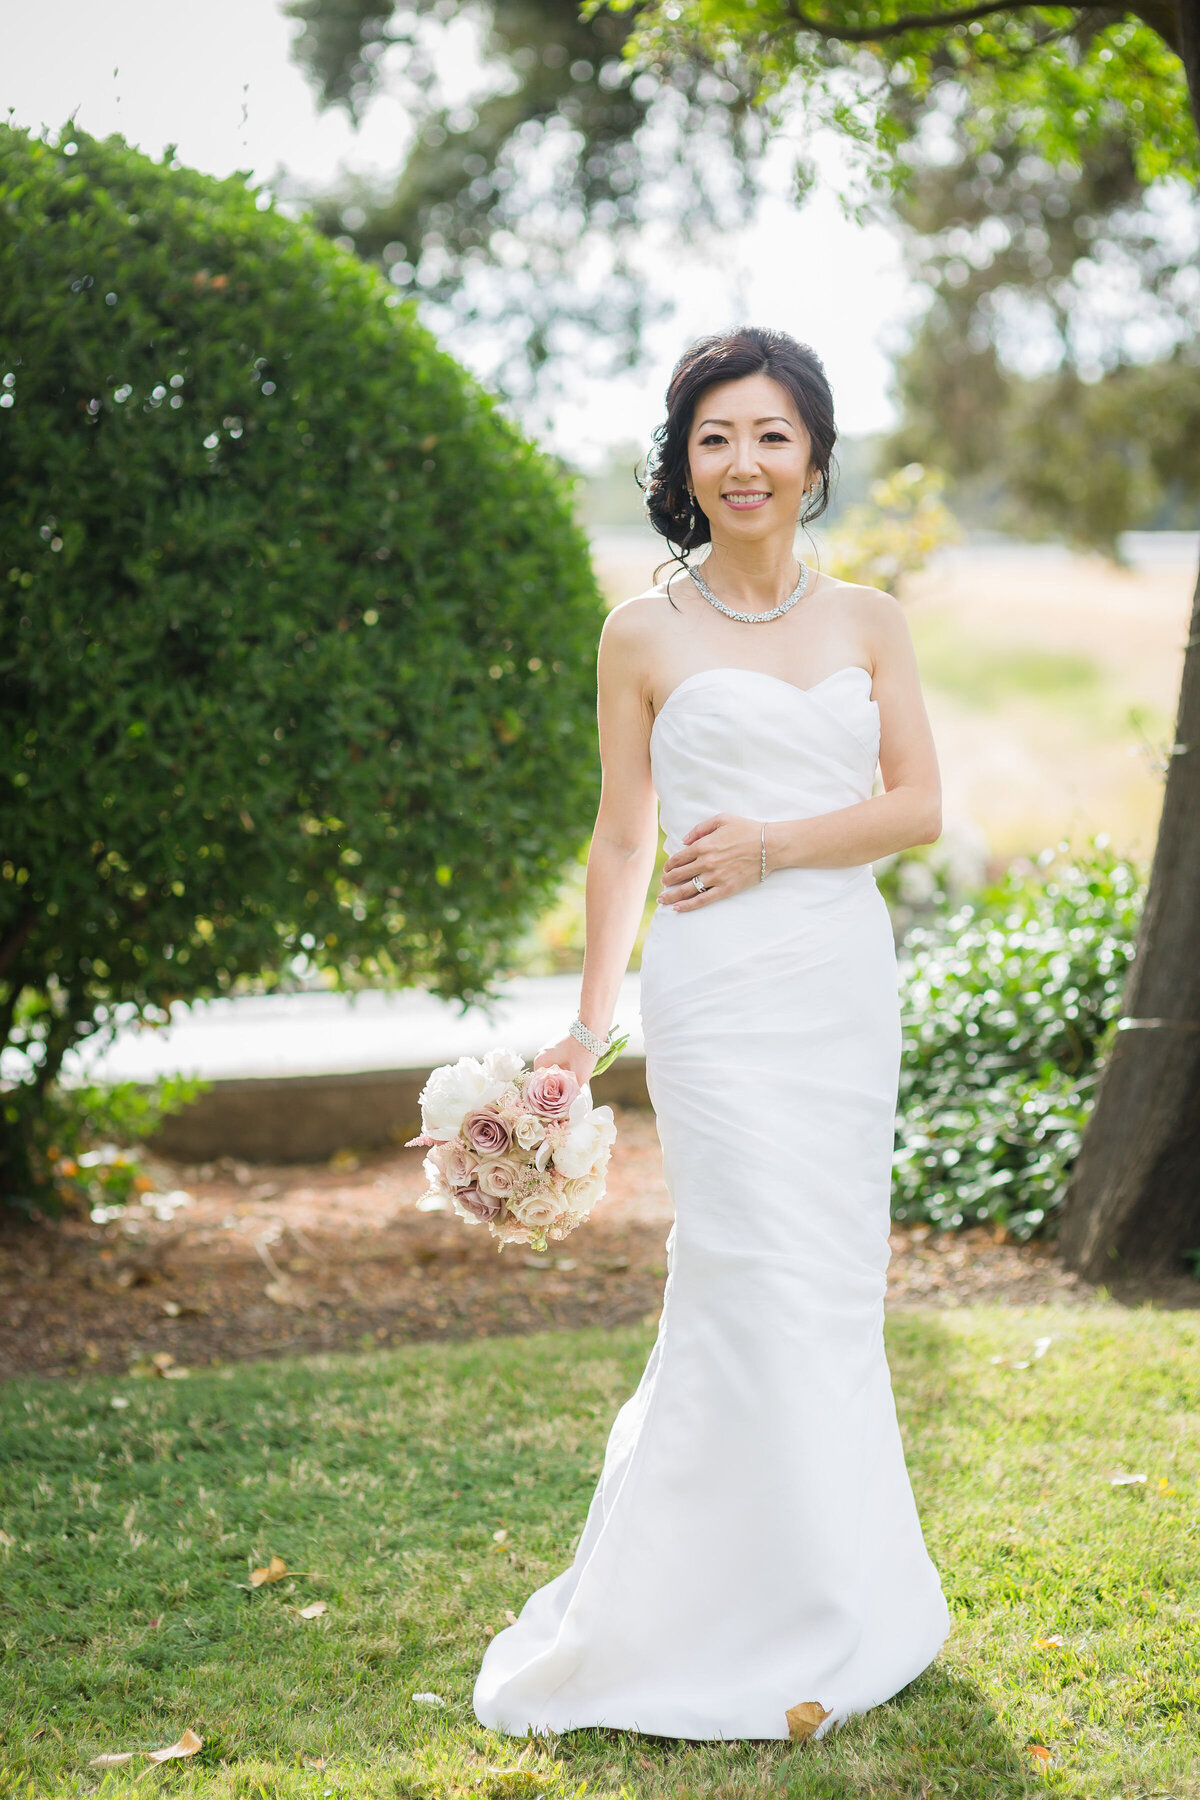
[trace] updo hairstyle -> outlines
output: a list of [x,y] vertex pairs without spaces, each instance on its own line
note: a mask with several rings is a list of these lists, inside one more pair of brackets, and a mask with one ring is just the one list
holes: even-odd
[[832,394],[822,363],[814,351],[780,330],[744,327],[731,333],[706,336],[689,347],[676,364],[666,394],[666,421],[656,430],[645,483],[644,505],[652,526],[684,555],[711,540],[710,520],[687,492],[687,444],[696,405],[701,394],[715,384],[764,373],[787,390],[811,439],[811,458],[820,473],[819,490],[800,515],[802,526],[822,516],[829,504],[830,468],[836,436]]

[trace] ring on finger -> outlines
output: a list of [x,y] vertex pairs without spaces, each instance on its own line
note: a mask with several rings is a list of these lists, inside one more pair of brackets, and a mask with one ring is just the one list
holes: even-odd
[[692,884],[698,894],[703,894],[706,890],[706,885],[699,875],[692,876]]

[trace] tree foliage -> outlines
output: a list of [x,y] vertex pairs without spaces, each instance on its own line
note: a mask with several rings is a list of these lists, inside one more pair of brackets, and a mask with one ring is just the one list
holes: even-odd
[[479,994],[503,967],[510,943],[555,886],[595,807],[593,654],[603,609],[561,478],[416,322],[411,307],[356,258],[258,203],[239,178],[219,182],[76,132],[54,146],[9,129],[0,134],[0,734],[0,1036],[18,1073],[3,1096],[0,1186],[27,1185],[33,1124],[66,1050],[117,1017],[163,1016],[173,1000],[226,992],[301,955],[339,977],[426,982],[446,996]]
[[932,458],[954,473],[954,504],[969,511],[982,492],[992,512],[1028,537],[1045,530],[1112,552],[1122,529],[1185,520],[1200,498],[1200,353],[1200,285],[1196,281],[1194,220],[1167,184],[1149,198],[1140,186],[1127,144],[1111,138],[1075,169],[1057,168],[1002,135],[984,155],[973,155],[959,133],[956,156],[921,166],[899,203],[911,270],[934,294],[897,369],[904,423],[880,448],[884,458]]
[[628,53],[661,67],[700,53],[727,70],[737,69],[758,100],[769,101],[791,88],[813,125],[831,124],[860,148],[867,177],[889,192],[904,188],[908,174],[907,151],[927,130],[935,133],[947,117],[961,119],[972,151],[985,152],[1001,134],[1057,165],[1079,165],[1089,151],[1117,135],[1126,143],[1141,184],[1172,174],[1195,177],[1198,168],[1196,131],[1180,52],[1184,41],[1179,12],[1170,0],[1144,0],[1137,7],[1045,6],[1013,0],[970,0],[913,7],[904,0],[826,0],[822,5],[777,0],[607,0],[614,10],[636,16]]
[[345,177],[331,193],[306,193],[315,223],[464,321],[493,344],[493,364],[510,392],[527,392],[547,363],[588,350],[603,365],[616,366],[635,357],[647,312],[646,283],[629,256],[639,231],[656,224],[684,239],[701,223],[736,219],[748,200],[747,172],[760,136],[741,77],[716,72],[702,55],[683,53],[666,72],[639,71],[623,56],[631,22],[610,11],[583,15],[577,0],[486,0],[466,16],[476,24],[483,68],[480,89],[468,103],[446,101],[439,76],[449,29],[463,30],[463,12],[438,0],[290,0],[287,10],[305,26],[295,50],[323,105],[342,107],[354,118],[382,91],[401,98],[414,127],[401,166],[390,180]]

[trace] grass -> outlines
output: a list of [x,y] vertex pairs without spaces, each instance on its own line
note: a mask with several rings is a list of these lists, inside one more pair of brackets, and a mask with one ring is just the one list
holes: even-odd
[[[180,1380],[17,1381],[0,1390],[0,1715],[5,1743],[0,1795],[144,1795],[159,1787],[208,1800],[436,1800],[504,1795],[678,1797],[945,1797],[1198,1795],[1194,1717],[1200,1689],[1200,1319],[1106,1306],[1075,1311],[984,1310],[896,1315],[888,1346],[917,1498],[956,1621],[940,1660],[900,1696],[816,1746],[691,1744],[592,1730],[530,1745],[492,1736],[474,1721],[469,1696],[487,1630],[566,1563],[583,1517],[612,1415],[637,1378],[652,1338],[648,1329],[539,1336],[211,1370]],[[171,1744],[187,1726],[206,1740],[192,1762],[95,1771],[95,1754]],[[250,1592],[246,1573],[274,1553],[307,1574]],[[303,1622],[297,1608],[316,1598],[329,1603],[325,1617]],[[444,1696],[442,1709],[413,1703],[421,1690]],[[1145,1483],[1111,1485],[1120,1471],[1145,1473]],[[1048,1334],[1049,1352],[1030,1362],[1033,1338]]]

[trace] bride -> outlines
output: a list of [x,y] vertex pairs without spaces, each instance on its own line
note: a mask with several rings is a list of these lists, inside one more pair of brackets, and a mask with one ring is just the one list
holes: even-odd
[[586,947],[579,1019],[537,1058],[588,1078],[604,1047],[657,854],[656,796],[669,852],[641,967],[647,1077],[675,1211],[659,1332],[637,1389],[618,1412],[574,1559],[488,1646],[473,1693],[480,1722],[514,1735],[602,1725],[689,1739],[816,1737],[892,1696],[928,1666],[948,1633],[947,1603],[923,1541],[898,1429],[883,1336],[891,1161],[900,1047],[894,940],[872,861],[940,834],[940,779],[907,625],[892,597],[796,565],[795,528],[825,510],[835,432],[831,392],[816,354],[779,331],[749,329],[697,342],[674,369],[646,496],[651,523],[685,554],[709,542],[708,556],[611,611],[600,638],[597,688],[603,790],[586,872]]

